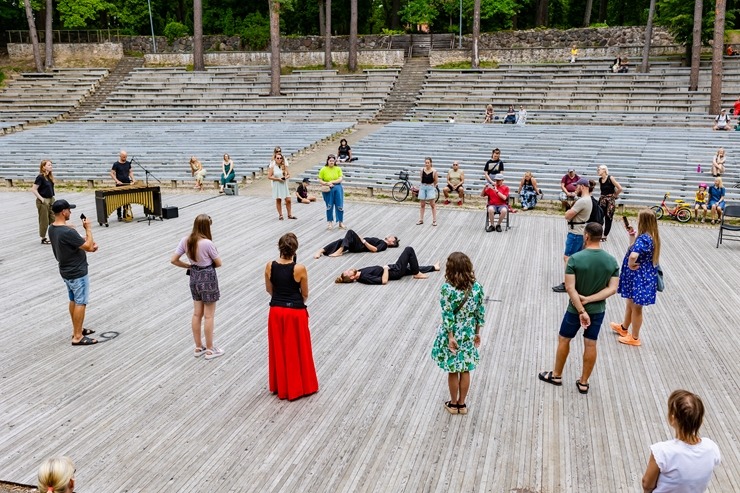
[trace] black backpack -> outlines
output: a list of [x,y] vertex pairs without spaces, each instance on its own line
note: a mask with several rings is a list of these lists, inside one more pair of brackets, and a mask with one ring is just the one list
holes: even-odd
[[592,222],[598,223],[603,226],[605,221],[605,215],[603,210],[600,206],[597,200],[591,195],[592,206],[592,210],[588,219],[586,222],[569,222],[571,229],[573,229],[575,224],[586,224]]

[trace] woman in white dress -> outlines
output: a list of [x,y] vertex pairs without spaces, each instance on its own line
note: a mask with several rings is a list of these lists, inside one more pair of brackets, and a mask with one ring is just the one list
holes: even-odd
[[292,207],[290,195],[287,182],[290,177],[289,171],[284,156],[280,153],[276,153],[268,168],[268,178],[272,183],[272,192],[280,220],[284,219],[282,212],[282,201],[284,200],[288,219],[298,219],[292,213]]

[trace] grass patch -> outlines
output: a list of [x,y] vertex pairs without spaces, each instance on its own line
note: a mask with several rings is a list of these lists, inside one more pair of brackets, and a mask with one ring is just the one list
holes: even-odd
[[3,70],[1,68],[0,71],[0,85],[3,85],[5,79],[5,75]]
[[[436,69],[452,69],[456,70],[467,69],[471,69],[471,62],[469,61],[451,62],[440,65],[433,67]],[[479,66],[480,69],[493,69],[498,68],[499,64],[494,61],[480,61]]]
[[124,50],[124,55],[130,57],[140,58],[144,58],[144,52],[135,50]]
[[[281,68],[281,75],[289,75],[296,71],[317,71],[326,70],[325,66],[322,63],[321,65],[295,66],[286,66]],[[332,63],[332,68],[329,70],[336,70],[338,74],[349,74],[354,73],[349,71],[348,66],[343,64]],[[388,66],[378,65],[358,65],[355,73],[359,73],[366,69],[385,69],[389,68]]]

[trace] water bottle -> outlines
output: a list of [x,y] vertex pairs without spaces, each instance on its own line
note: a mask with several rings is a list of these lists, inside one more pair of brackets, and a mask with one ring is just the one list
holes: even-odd
[[698,164],[696,169],[697,173],[701,173],[702,171],[701,164]]

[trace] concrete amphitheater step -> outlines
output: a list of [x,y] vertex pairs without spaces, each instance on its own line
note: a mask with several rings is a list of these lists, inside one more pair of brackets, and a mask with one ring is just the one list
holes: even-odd
[[374,121],[377,123],[387,123],[404,119],[406,115],[414,106],[417,96],[420,92],[423,86],[429,66],[429,57],[415,57],[406,59],[405,63],[391,92],[387,99],[383,109],[379,112]]
[[68,114],[66,119],[72,121],[78,121],[99,107],[127,76],[134,70],[139,67],[143,67],[144,59],[137,57],[123,57],[116,66],[104,80],[100,84],[93,94]]

